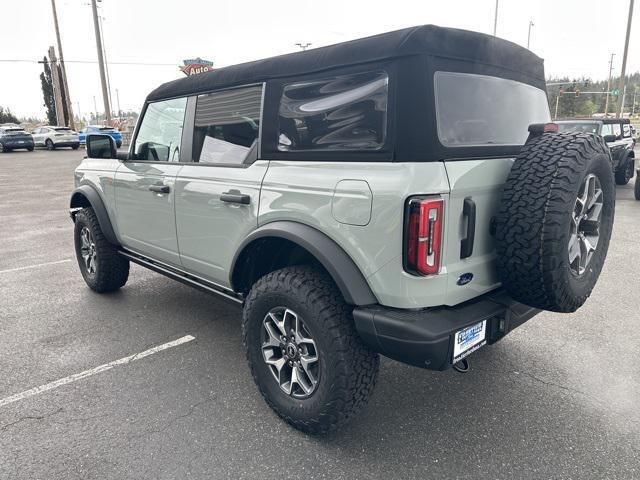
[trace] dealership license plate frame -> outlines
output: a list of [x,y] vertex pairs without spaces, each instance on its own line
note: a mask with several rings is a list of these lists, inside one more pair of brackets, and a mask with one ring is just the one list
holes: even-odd
[[[480,348],[487,344],[487,320],[482,321],[464,328],[455,332],[453,340],[453,346],[452,363],[455,364]],[[468,337],[461,340],[462,335],[463,336]]]

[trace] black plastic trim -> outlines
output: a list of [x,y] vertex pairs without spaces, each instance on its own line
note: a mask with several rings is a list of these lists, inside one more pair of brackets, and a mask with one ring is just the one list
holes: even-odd
[[74,209],[84,206],[79,203],[77,199],[81,196],[85,197],[93,209],[97,217],[102,232],[107,240],[112,244],[119,245],[119,242],[112,227],[110,219],[102,198],[94,187],[87,185],[82,185],[73,191],[70,202],[70,208]]
[[452,365],[454,335],[456,331],[487,319],[487,344],[493,344],[541,311],[517,302],[510,297],[501,289],[452,307],[443,306],[420,310],[407,310],[390,308],[379,305],[355,308],[353,314],[356,328],[364,342],[372,349],[384,355],[407,364],[434,370],[445,370]]
[[236,289],[233,282],[236,263],[242,252],[255,240],[266,237],[273,237],[286,239],[298,245],[306,250],[318,260],[329,273],[337,285],[347,303],[354,305],[367,305],[376,304],[377,300],[360,269],[341,247],[333,240],[317,229],[301,223],[290,221],[277,221],[263,225],[249,235],[238,248],[231,265],[230,272],[230,283]]
[[466,237],[461,240],[460,259],[468,258],[472,255],[473,251],[475,236],[476,214],[476,205],[471,197],[466,197],[463,202],[463,217],[466,217],[467,221],[466,230]]

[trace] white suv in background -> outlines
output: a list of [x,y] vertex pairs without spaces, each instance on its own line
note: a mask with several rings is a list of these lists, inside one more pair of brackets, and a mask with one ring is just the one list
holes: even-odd
[[32,132],[34,140],[35,146],[44,146],[49,150],[61,147],[70,147],[75,150],[79,148],[80,143],[78,133],[65,126],[44,126],[36,129]]

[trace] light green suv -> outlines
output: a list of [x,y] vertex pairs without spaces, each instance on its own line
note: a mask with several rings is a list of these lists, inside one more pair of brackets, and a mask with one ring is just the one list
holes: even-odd
[[610,156],[602,140],[590,134],[560,134],[550,121],[542,60],[516,44],[478,33],[426,25],[307,51],[224,68],[163,84],[148,96],[128,153],[118,153],[110,136],[88,135],[87,157],[76,170],[71,204],[77,259],[87,285],[100,293],[124,287],[132,262],[238,303],[243,306],[243,338],[254,379],[266,401],[281,417],[299,429],[314,433],[337,428],[365,405],[376,380],[380,353],[418,367],[441,370],[466,362],[466,355],[498,340],[541,310],[576,311],[589,296],[604,263],[613,221],[614,191]]

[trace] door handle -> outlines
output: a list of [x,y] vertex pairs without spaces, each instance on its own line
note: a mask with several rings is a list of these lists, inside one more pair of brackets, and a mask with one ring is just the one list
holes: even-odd
[[473,251],[475,235],[476,213],[476,204],[470,197],[464,198],[463,207],[463,216],[467,218],[467,226],[466,237],[461,240],[460,257],[462,259],[470,257],[472,255]]
[[148,187],[149,190],[156,193],[160,193],[162,194],[171,192],[170,191],[170,187],[167,185],[152,185]]
[[251,200],[250,196],[246,194],[243,194],[237,190],[230,190],[230,191],[222,193],[220,197],[221,201],[229,203],[236,203],[245,205],[249,205]]

